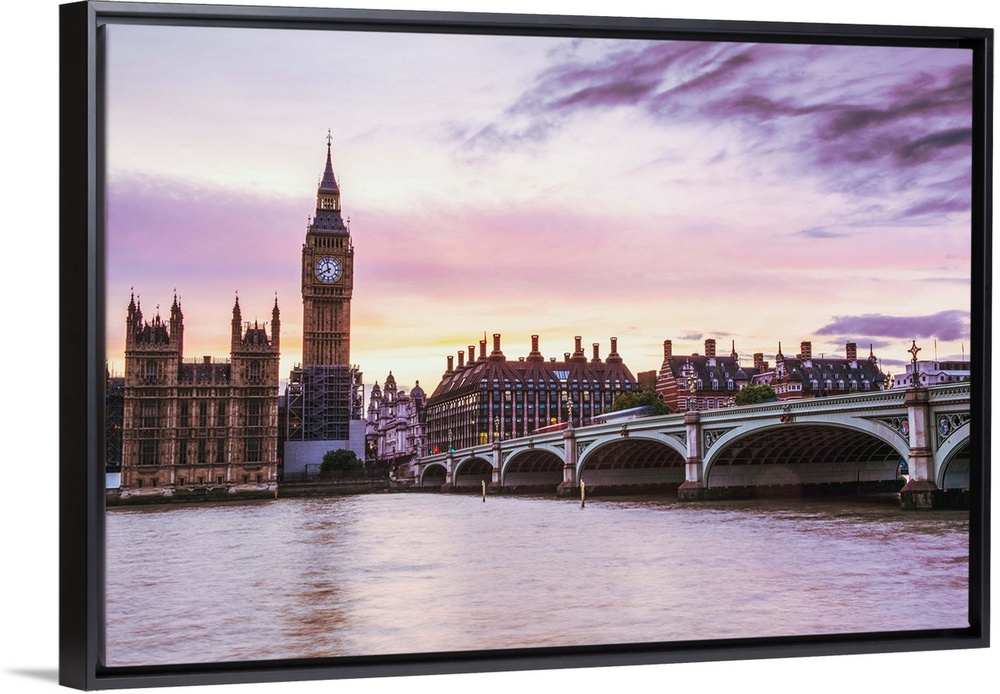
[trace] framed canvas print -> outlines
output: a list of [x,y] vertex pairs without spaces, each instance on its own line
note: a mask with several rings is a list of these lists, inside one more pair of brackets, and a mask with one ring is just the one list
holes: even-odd
[[982,648],[988,645],[992,29],[384,10],[81,2],[61,5],[60,340],[60,681],[80,689],[333,679]]

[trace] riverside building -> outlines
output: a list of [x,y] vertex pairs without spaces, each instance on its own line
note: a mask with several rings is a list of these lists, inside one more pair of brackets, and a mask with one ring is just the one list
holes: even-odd
[[388,471],[394,477],[410,476],[409,465],[427,449],[426,424],[426,396],[418,381],[409,393],[398,387],[394,375],[390,372],[385,380],[384,388],[375,383],[371,392],[366,421],[366,465],[379,476]]
[[638,382],[617,352],[617,338],[610,338],[610,352],[605,360],[600,358],[598,343],[594,343],[592,357],[588,358],[583,349],[581,336],[576,336],[574,351],[564,353],[562,359],[544,357],[540,351],[538,335],[531,335],[532,348],[529,354],[514,361],[508,360],[501,350],[501,334],[493,334],[493,350],[487,355],[486,339],[480,340],[478,355],[474,344],[457,354],[457,366],[454,356],[447,356],[447,367],[441,381],[428,400],[426,411],[428,453],[440,452],[529,435],[543,428],[564,423],[582,426],[591,423],[594,417],[610,410],[619,393],[639,391]]
[[208,356],[193,360],[185,359],[183,351],[184,326],[181,305],[176,295],[167,322],[157,313],[151,321],[144,320],[140,304],[132,295],[127,313],[121,441],[121,497],[152,496],[208,496],[242,493],[272,494],[277,484],[277,408],[280,319],[276,298],[269,333],[267,324],[243,322],[238,296],[232,312],[230,359],[221,361]]
[[753,366],[742,366],[734,343],[729,356],[719,356],[716,351],[716,340],[709,338],[704,342],[704,354],[674,355],[671,340],[664,340],[664,356],[657,380],[657,391],[666,403],[678,411],[714,409],[731,405],[737,393],[747,385],[770,385],[780,400],[804,398],[885,389],[889,380],[880,370],[877,359],[871,350],[866,358],[859,359],[856,342],[846,343],[844,356],[813,356],[811,341],[801,341],[799,355],[785,357],[779,344],[773,368],[760,352],[753,354]]
[[971,364],[970,360],[917,360],[914,366],[912,362],[904,367],[906,372],[893,376],[893,387],[902,388],[912,388],[914,384],[914,370],[917,374],[916,383],[923,388],[932,385],[969,381],[971,377]]

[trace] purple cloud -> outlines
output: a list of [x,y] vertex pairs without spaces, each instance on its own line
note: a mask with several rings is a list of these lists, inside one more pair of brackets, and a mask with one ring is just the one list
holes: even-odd
[[825,239],[826,238],[841,238],[850,236],[850,234],[843,232],[834,231],[827,228],[819,227],[815,227],[796,232],[791,235],[807,238]]
[[971,281],[969,277],[929,277],[927,278],[923,278],[918,281],[922,282],[939,283],[950,284],[969,285]]
[[510,112],[564,111],[583,107],[629,105],[641,103],[645,97],[654,97],[667,71],[691,72],[702,79],[701,70],[708,52],[713,51],[713,45],[687,42],[653,43],[625,44],[595,62],[589,63],[570,62],[554,66],[541,74],[535,87],[524,94],[511,108]]
[[971,202],[967,196],[959,197],[951,196],[953,197],[937,197],[923,200],[904,210],[901,216],[903,218],[911,218],[924,216],[965,212],[970,209]]
[[654,89],[657,83],[653,81],[625,80],[627,81],[606,83],[584,88],[561,99],[553,104],[553,108],[563,108],[580,105],[612,105],[637,103]]
[[867,314],[855,316],[835,316],[832,322],[818,329],[816,335],[851,335],[868,337],[882,337],[906,339],[923,338],[935,338],[943,340],[969,339],[969,311],[950,310],[924,316],[893,316],[877,314]]
[[[783,157],[778,166],[789,175],[813,177],[832,192],[886,201],[881,221],[894,223],[968,213],[971,152],[971,60],[968,52],[880,47],[680,42],[620,42],[600,57],[566,59],[543,71],[500,117],[463,141],[464,149],[488,154],[529,144],[539,146],[576,118],[584,118],[594,111],[627,107],[668,128],[673,123],[702,124],[709,133],[716,128],[738,128],[745,153],[754,158]],[[863,73],[861,63],[881,66]],[[663,157],[653,146],[651,162]]]
[[971,128],[957,128],[933,133],[909,142],[898,150],[895,154],[902,160],[913,162],[925,162],[935,158],[936,154],[943,150],[960,147],[964,150],[971,146],[972,136]]

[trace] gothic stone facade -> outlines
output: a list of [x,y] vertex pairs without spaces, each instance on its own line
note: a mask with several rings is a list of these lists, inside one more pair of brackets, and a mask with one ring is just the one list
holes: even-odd
[[152,321],[144,321],[140,305],[133,296],[127,311],[122,457],[121,496],[212,496],[236,493],[273,494],[277,484],[278,384],[280,319],[277,300],[273,306],[269,337],[266,324],[243,323],[238,297],[233,308],[231,328],[231,356],[227,363],[207,357],[189,361],[183,355],[183,313],[176,295],[167,322],[157,314]]

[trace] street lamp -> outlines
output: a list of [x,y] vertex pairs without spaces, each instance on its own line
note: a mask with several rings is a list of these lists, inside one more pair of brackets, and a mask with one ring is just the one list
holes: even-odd
[[687,406],[687,411],[697,410],[697,400],[695,395],[696,391],[696,385],[697,381],[695,369],[689,360],[685,365],[683,372],[686,376],[686,381],[689,394]]
[[907,350],[911,355],[911,365],[912,369],[911,373],[912,379],[912,385],[915,389],[920,386],[917,362],[917,355],[921,348],[917,347],[913,339],[911,348]]
[[883,376],[884,388],[886,390],[891,390],[893,386],[893,375],[886,373],[883,369],[883,365],[880,359],[879,361],[879,373]]
[[565,395],[563,400],[566,410],[566,420],[570,429],[573,427],[573,417],[572,402],[569,396]]

